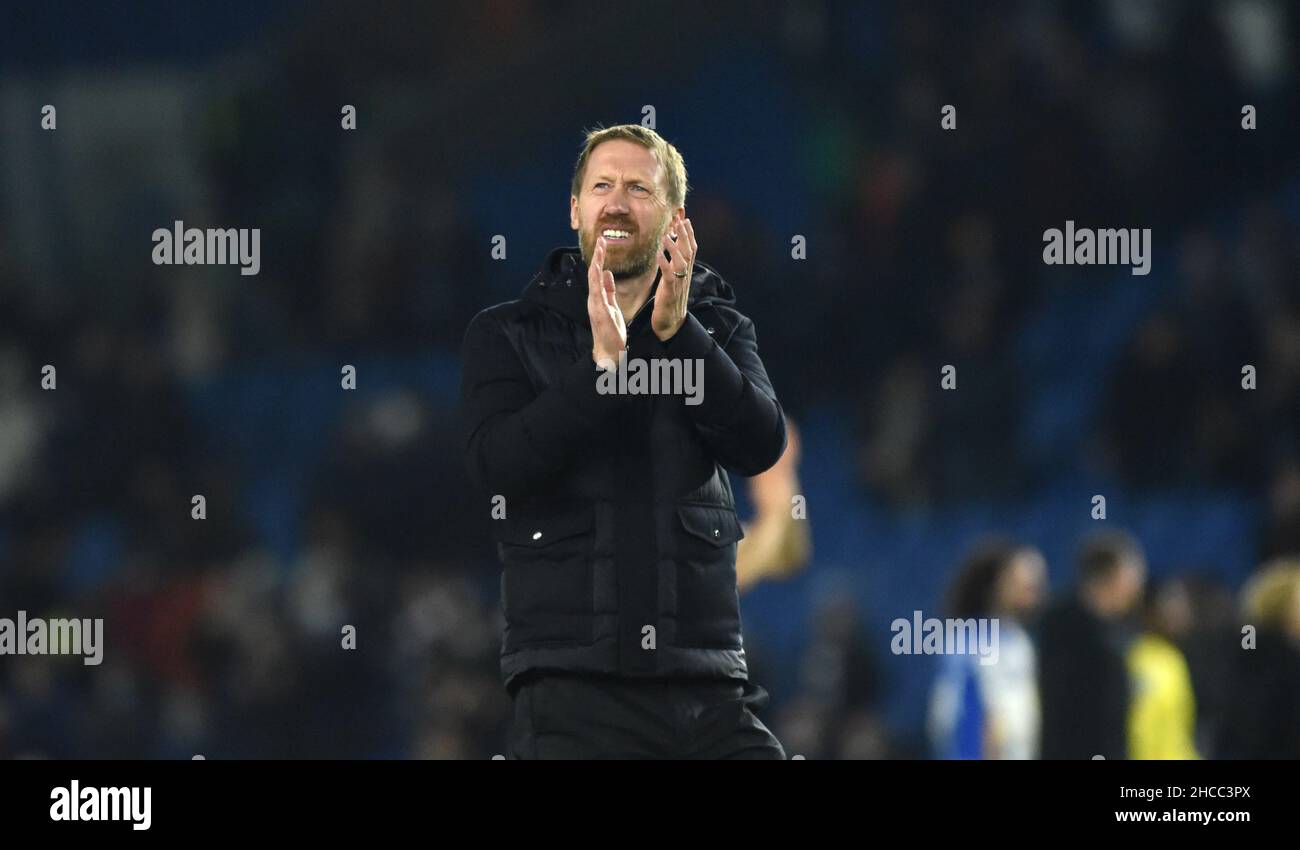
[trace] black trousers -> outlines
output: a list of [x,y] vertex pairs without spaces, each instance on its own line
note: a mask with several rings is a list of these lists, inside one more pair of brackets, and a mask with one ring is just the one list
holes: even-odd
[[514,710],[510,736],[510,759],[786,759],[782,745],[753,712],[768,704],[768,693],[756,684],[734,680],[646,679],[535,671],[523,675],[513,693]]

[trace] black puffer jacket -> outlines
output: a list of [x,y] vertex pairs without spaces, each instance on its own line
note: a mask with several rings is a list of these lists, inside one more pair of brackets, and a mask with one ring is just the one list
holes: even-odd
[[703,401],[689,406],[682,395],[603,394],[598,391],[587,305],[587,269],[577,248],[556,248],[520,298],[482,311],[471,322],[464,340],[462,398],[468,467],[485,511],[504,505],[492,525],[503,570],[501,590],[506,621],[500,666],[507,685],[522,671],[538,668],[648,676],[672,675],[747,678],[735,577],[736,543],[742,536],[725,467],[748,477],[770,468],[780,457],[786,441],[784,417],[758,354],[753,323],[735,309],[732,290],[713,269],[696,260],[686,323],[665,345],[653,333],[649,321],[654,301],[648,301],[628,327],[628,358],[679,358],[703,361]]

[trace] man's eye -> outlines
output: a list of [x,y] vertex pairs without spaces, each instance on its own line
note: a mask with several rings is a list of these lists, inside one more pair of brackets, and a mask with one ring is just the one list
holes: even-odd
[[631,188],[634,192],[642,193],[649,192],[645,187],[640,185],[634,184]]
[[599,182],[592,188],[598,189],[609,185],[608,183],[604,182]]

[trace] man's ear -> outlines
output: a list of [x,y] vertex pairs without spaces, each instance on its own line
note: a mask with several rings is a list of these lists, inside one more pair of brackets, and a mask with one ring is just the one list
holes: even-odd
[[577,212],[578,206],[578,201],[576,196],[571,196],[570,207],[570,229],[576,231],[579,229]]

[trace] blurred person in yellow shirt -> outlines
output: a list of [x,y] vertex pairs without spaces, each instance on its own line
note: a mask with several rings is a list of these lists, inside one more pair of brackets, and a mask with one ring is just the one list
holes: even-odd
[[1195,746],[1195,698],[1188,666],[1178,643],[1188,635],[1192,626],[1191,600],[1186,585],[1177,579],[1152,586],[1144,606],[1145,630],[1130,646],[1126,658],[1132,681],[1132,697],[1128,717],[1129,758],[1147,760],[1176,760],[1200,758]]

